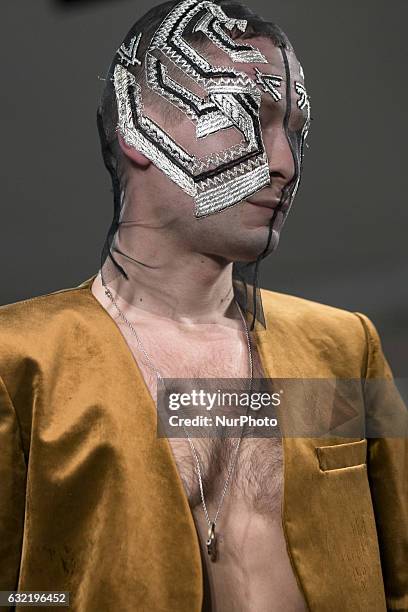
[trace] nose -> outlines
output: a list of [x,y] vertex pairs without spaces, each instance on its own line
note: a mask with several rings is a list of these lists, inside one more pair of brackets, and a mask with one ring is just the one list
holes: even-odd
[[267,155],[270,174],[271,178],[279,179],[283,187],[289,183],[294,179],[296,168],[291,148],[283,126],[269,131],[263,134],[265,149]]

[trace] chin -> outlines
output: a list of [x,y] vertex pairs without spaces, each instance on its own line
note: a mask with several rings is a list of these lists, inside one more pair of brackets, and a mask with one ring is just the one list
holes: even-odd
[[269,227],[264,227],[249,233],[249,231],[239,244],[231,245],[229,259],[233,261],[252,262],[256,260],[265,250],[268,244],[268,246],[264,256],[268,255],[277,249],[279,243],[280,235],[279,231],[273,229],[270,239],[269,244],[268,243],[269,233]]

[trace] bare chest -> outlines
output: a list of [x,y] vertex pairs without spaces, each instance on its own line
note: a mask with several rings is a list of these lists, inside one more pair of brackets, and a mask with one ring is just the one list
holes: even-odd
[[[230,479],[228,495],[245,500],[248,510],[271,517],[280,514],[283,486],[283,457],[282,442],[280,438],[244,438],[241,442],[235,466]],[[216,510],[234,457],[236,440],[231,438],[206,440],[194,438],[194,444],[200,463],[202,481],[206,504],[211,506]],[[169,438],[182,482],[192,509],[198,508],[202,503],[195,461],[188,440]]]
[[[241,442],[235,465],[228,488],[228,496],[238,496],[246,501],[249,510],[270,516],[275,515],[280,512],[283,484],[283,454],[281,437],[257,438],[244,436]],[[161,342],[159,351],[153,342],[149,348],[155,358],[154,365],[165,377],[194,379],[213,378],[226,378],[247,379],[249,372],[249,362],[246,338],[242,335],[236,338],[233,334],[232,338],[192,346],[185,343],[177,346]],[[200,464],[202,483],[207,505],[217,507],[230,467],[234,458],[236,439],[211,436],[206,438],[192,438]],[[200,485],[197,473],[196,460],[187,437],[168,438],[169,442],[192,511],[201,504]],[[153,399],[157,401],[157,381],[155,372],[127,330],[121,327]],[[254,339],[252,339],[251,348],[254,378],[262,378],[266,377]]]

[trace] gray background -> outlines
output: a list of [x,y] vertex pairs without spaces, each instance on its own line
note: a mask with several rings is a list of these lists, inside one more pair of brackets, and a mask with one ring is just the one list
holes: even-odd
[[[307,87],[311,95],[313,121],[302,184],[283,232],[279,249],[263,265],[262,285],[268,288],[367,314],[374,321],[382,337],[384,348],[396,376],[407,376],[408,332],[408,270],[406,241],[408,214],[406,199],[407,86],[406,75],[406,27],[408,11],[407,0],[275,0],[271,2],[252,0],[249,4],[264,17],[276,21],[287,32],[305,69]],[[101,160],[94,115],[104,76],[112,56],[131,24],[153,4],[147,1],[55,2],[48,0],[11,0],[3,2],[1,34],[2,62],[1,126],[3,161],[1,166],[2,206],[0,243],[2,263],[1,305],[78,284],[97,271],[100,251],[112,214],[110,182]]]

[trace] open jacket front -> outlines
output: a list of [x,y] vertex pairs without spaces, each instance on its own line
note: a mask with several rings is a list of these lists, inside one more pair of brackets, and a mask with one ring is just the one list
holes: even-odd
[[[94,275],[79,286],[0,307],[0,590],[70,590],[73,612],[123,611],[200,612],[202,601],[202,571],[198,536],[168,440],[156,438],[156,408],[136,362],[119,328],[90,291]],[[282,518],[288,554],[311,612],[379,612],[408,610],[408,438],[361,439],[284,437],[284,492]],[[261,290],[268,330],[257,332],[257,343],[266,376],[277,378],[393,378],[374,327],[368,317],[279,293]],[[404,412],[403,402],[395,408]]]

